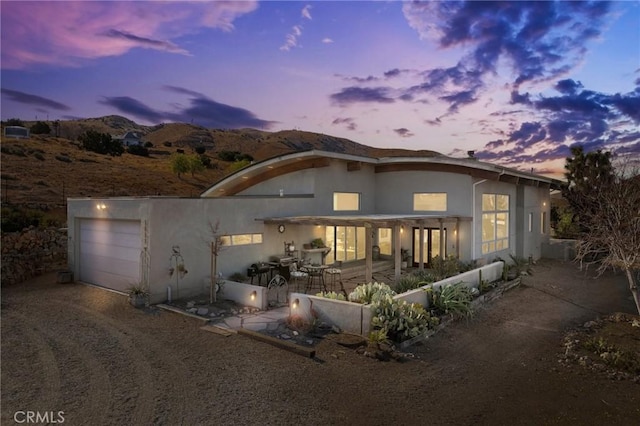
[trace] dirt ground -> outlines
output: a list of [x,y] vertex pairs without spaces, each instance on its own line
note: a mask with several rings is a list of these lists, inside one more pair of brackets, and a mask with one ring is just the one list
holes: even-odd
[[636,312],[623,275],[608,275],[594,281],[570,263],[543,261],[536,266],[534,275],[525,277],[523,284],[484,308],[470,320],[453,323],[424,344],[408,349],[414,356],[407,362],[379,362],[326,340],[317,345],[317,359],[310,359],[236,334],[228,338],[200,330],[202,322],[165,311],[133,309],[123,296],[80,284],[55,284],[55,275],[46,275],[26,283],[2,289],[1,332],[1,424],[14,424],[16,413],[24,411],[60,414],[68,425],[283,425],[287,424],[334,425],[640,425],[640,384],[572,363],[560,362],[565,350],[563,339],[568,330],[611,312]]

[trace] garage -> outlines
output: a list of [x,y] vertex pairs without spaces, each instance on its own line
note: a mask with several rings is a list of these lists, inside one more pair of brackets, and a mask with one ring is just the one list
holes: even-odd
[[140,222],[136,221],[89,219],[81,219],[79,229],[79,277],[81,281],[125,292],[128,287],[140,281],[140,255],[141,251]]

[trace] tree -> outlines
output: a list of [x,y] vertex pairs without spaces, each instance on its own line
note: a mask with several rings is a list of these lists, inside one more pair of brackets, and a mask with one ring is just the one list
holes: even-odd
[[124,151],[124,147],[120,141],[112,139],[111,135],[106,133],[102,133],[92,130],[88,130],[79,136],[83,149],[101,154],[108,154],[112,156],[120,156]]
[[619,268],[624,271],[639,314],[640,312],[640,297],[638,288],[640,273],[640,175],[639,170],[630,171],[624,166],[615,171],[609,160],[610,153],[603,153],[599,151],[590,157],[581,151],[575,151],[576,157],[567,159],[566,168],[573,173],[565,192],[570,197],[569,201],[580,221],[581,229],[578,237],[576,259],[585,266],[598,265],[598,273],[601,274],[609,268]]
[[192,177],[193,177],[195,173],[199,173],[203,171],[205,167],[199,155],[190,155],[188,158],[189,170],[191,173]]
[[17,126],[24,127],[24,125],[23,121],[17,118],[11,118],[10,120],[9,118],[5,124],[7,126]]
[[181,178],[181,174],[188,172],[190,169],[189,160],[185,154],[177,153],[172,155],[171,160],[171,167],[173,172],[177,174],[178,178]]
[[37,121],[34,125],[31,126],[30,130],[32,134],[50,134],[51,130],[50,126],[46,123],[41,121]]
[[609,185],[614,177],[614,170],[611,161],[611,153],[599,150],[593,152],[585,153],[582,146],[572,147],[571,151],[573,158],[567,158],[565,165],[567,184],[562,190],[563,196],[568,202],[573,212],[573,216],[572,221],[578,224],[581,230],[586,231],[587,223],[581,218],[589,211],[590,206],[585,204],[589,194],[595,190],[596,192],[600,187]]

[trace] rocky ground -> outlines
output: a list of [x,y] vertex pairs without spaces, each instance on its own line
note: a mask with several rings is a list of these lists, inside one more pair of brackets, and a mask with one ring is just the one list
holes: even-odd
[[[266,425],[301,424],[321,425],[336,424],[433,424],[440,425],[595,424],[640,425],[640,384],[630,375],[613,374],[586,360],[578,341],[591,340],[590,346],[602,351],[591,359],[615,358],[622,348],[620,341],[638,342],[640,334],[630,315],[623,332],[616,328],[601,340],[585,334],[607,329],[605,317],[614,312],[633,314],[635,309],[622,275],[607,275],[596,280],[577,270],[574,264],[543,261],[523,283],[479,311],[471,320],[453,323],[422,344],[408,349],[404,362],[382,362],[339,344],[331,332],[314,346],[317,357],[310,359],[240,335],[226,337],[201,330],[202,321],[155,309],[133,309],[124,296],[78,284],[56,284],[55,275],[47,275],[23,284],[3,288],[1,318],[2,396],[1,424],[15,424],[16,413],[27,411],[62,413],[66,425],[221,424]],[[575,344],[569,351],[567,339]]]

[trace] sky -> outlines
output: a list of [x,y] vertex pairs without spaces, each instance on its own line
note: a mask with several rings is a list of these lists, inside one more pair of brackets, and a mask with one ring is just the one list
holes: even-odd
[[57,1],[39,2],[1,1],[1,117],[28,120],[60,120],[120,115],[144,125],[183,121],[211,128],[256,128],[269,131],[296,129],[338,136],[374,147],[434,150],[455,157],[466,157],[469,150],[482,160],[541,174],[559,175],[572,146],[613,151],[619,156],[640,157],[640,1],[525,1],[493,2],[471,1],[411,2],[387,1],[191,1],[169,2],[143,1]]

